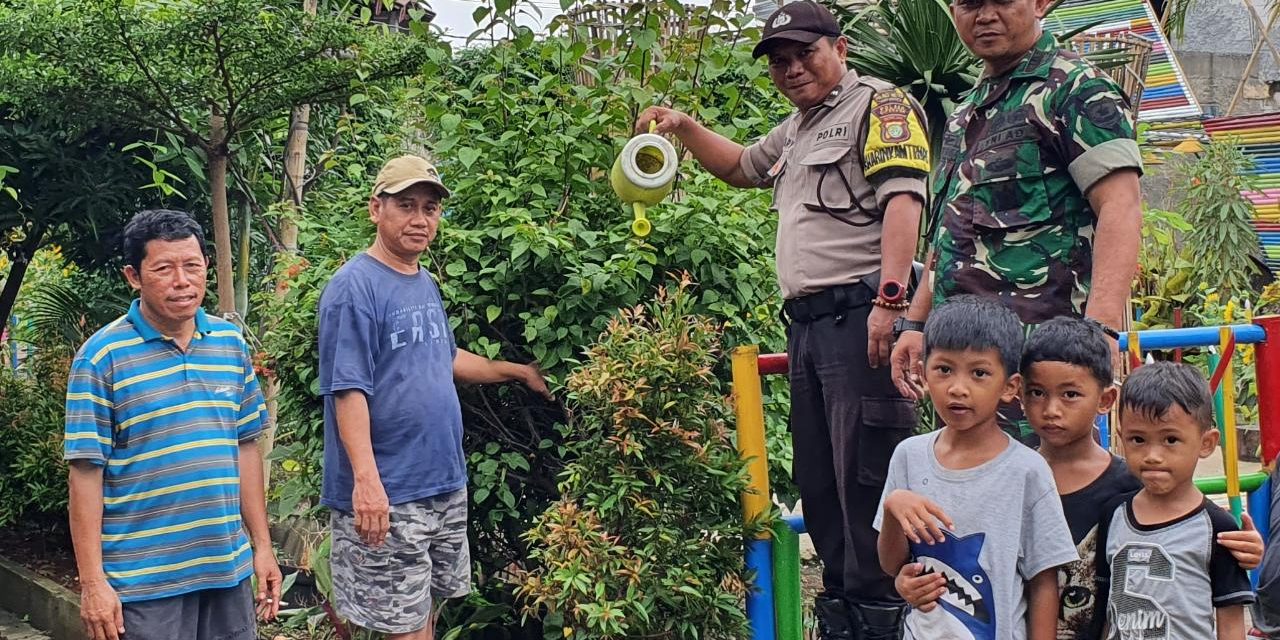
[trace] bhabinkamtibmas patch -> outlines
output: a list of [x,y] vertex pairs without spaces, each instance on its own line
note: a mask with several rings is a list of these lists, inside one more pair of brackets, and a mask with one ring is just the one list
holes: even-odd
[[930,170],[928,139],[919,117],[904,93],[899,88],[875,93],[871,101],[867,136],[863,152],[864,175],[869,177],[882,170],[892,168],[915,170],[926,173]]

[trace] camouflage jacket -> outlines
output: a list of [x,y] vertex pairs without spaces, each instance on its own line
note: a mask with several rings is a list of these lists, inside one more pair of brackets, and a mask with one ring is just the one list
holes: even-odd
[[1084,194],[1094,183],[1117,169],[1141,169],[1141,161],[1125,96],[1111,79],[1073,53],[1060,49],[1047,31],[1013,70],[999,77],[983,77],[957,108],[946,125],[942,148],[931,186],[930,228],[934,254],[934,306],[952,295],[967,293],[999,297],[1026,323],[1040,323],[1057,315],[1083,315],[1091,278],[1093,237],[1097,218]]

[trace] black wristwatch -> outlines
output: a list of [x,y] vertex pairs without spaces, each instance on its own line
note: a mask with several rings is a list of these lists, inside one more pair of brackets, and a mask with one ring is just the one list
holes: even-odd
[[892,326],[893,334],[895,342],[899,338],[902,333],[908,331],[914,331],[923,332],[926,322],[907,319],[905,316],[900,316],[894,322]]

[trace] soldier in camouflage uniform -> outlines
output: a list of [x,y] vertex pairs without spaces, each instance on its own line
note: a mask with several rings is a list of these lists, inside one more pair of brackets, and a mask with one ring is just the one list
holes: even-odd
[[[961,293],[996,297],[1014,310],[1028,329],[1058,315],[1088,316],[1113,329],[1120,329],[1136,265],[1141,225],[1139,182],[1142,167],[1125,96],[1108,76],[1058,45],[1052,34],[1040,30],[1039,22],[1051,0],[954,0],[950,6],[961,38],[987,64],[983,76],[947,121],[938,165],[934,168],[927,236],[931,243],[932,287],[921,287],[905,320],[893,354],[894,380],[904,393],[918,397],[922,324],[932,306]],[[1003,425],[1017,436],[1033,438],[1017,406],[1002,413]]]
[[449,195],[434,167],[422,157],[404,156],[389,161],[379,173],[367,207],[377,232],[372,246],[343,265],[325,287],[319,309],[319,383],[324,402],[325,442],[321,504],[331,509],[332,546],[330,556],[336,612],[356,625],[386,634],[389,639],[431,640],[437,601],[463,596],[471,590],[467,530],[467,479],[462,447],[462,416],[455,384],[518,381],[549,398],[546,385],[536,366],[489,360],[456,347],[437,285],[418,260],[434,239],[440,219],[442,200]]

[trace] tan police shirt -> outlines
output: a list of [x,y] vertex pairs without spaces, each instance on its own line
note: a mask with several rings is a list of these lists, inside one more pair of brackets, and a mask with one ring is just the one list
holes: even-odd
[[914,194],[924,203],[929,166],[929,144],[922,114],[917,104],[904,92],[883,81],[849,71],[824,102],[804,112],[797,111],[758,142],[746,148],[739,162],[745,175],[756,187],[773,187],[773,208],[779,215],[776,250],[778,280],[785,299],[812,294],[833,286],[853,283],[879,270],[883,211],[889,200],[897,194]]

